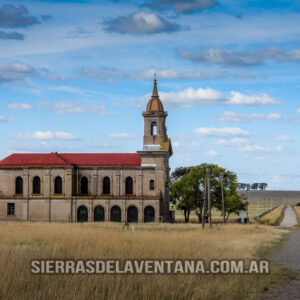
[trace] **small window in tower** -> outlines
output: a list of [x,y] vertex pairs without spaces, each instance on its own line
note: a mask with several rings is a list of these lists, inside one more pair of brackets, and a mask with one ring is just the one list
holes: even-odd
[[150,180],[149,185],[150,190],[154,190],[155,188],[155,184],[154,180]]
[[156,122],[152,122],[151,125],[151,135],[157,135],[157,123]]

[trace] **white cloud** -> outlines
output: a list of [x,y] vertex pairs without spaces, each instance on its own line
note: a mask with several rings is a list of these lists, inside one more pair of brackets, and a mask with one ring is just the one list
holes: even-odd
[[278,141],[287,142],[292,141],[292,139],[286,135],[281,135],[279,136],[274,140]]
[[28,110],[32,109],[32,106],[30,104],[24,103],[10,103],[9,105],[8,103],[8,108],[15,110]]
[[54,132],[48,131],[37,131],[31,136],[35,139],[42,140],[51,140],[55,139],[62,140],[76,140],[79,138],[68,132],[62,132],[58,131]]
[[68,93],[75,94],[82,96],[86,96],[86,92],[83,90],[76,87],[70,86],[48,86],[47,89],[50,90],[59,91]]
[[243,145],[251,143],[247,138],[234,138],[232,139],[226,139],[228,140],[222,139],[218,139],[216,142],[215,140],[215,145],[222,146],[243,146]]
[[204,153],[206,156],[218,156],[218,153],[214,150],[210,150]]
[[265,93],[254,94],[250,95],[246,95],[239,92],[233,91],[231,93],[231,97],[228,99],[227,104],[230,105],[247,105],[252,106],[259,105],[257,106],[264,105],[275,105],[279,104],[279,101],[271,97]]
[[213,73],[196,71],[182,72],[177,71],[173,69],[160,69],[162,70],[152,68],[144,71],[140,72],[129,73],[114,69],[110,69],[105,67],[101,67],[97,68],[83,68],[80,70],[80,74],[85,77],[95,79],[103,79],[111,81],[114,79],[124,79],[129,78],[137,80],[153,79],[155,73],[160,79],[205,79],[219,78],[226,77],[229,75],[219,72]]
[[222,137],[233,136],[240,137],[249,136],[249,132],[236,127],[232,127],[214,128],[210,128],[202,127],[194,130],[194,132],[198,135],[203,136]]
[[36,72],[31,66],[23,64],[15,63],[0,63],[0,82],[8,82],[20,80],[24,80],[25,78],[35,76]]
[[[182,108],[190,108],[195,105],[212,104],[216,104],[218,103],[222,104],[224,101],[224,96],[219,92],[213,89],[209,88],[202,88],[196,89],[192,88],[188,88],[182,91],[165,93],[166,92],[160,92],[160,96],[164,104],[169,107]],[[148,94],[142,98],[143,102],[148,101],[152,94]]]
[[200,143],[195,141],[192,141],[191,145],[194,147],[196,147],[200,146]]
[[126,133],[112,133],[108,135],[108,138],[113,139],[134,139],[135,137],[136,136]]
[[80,138],[68,132],[54,131],[56,132],[50,131],[37,131],[32,134],[19,134],[15,137],[22,139],[27,139],[46,140],[77,140]]
[[253,159],[257,160],[265,160],[265,157],[261,156],[258,156]]
[[[270,96],[265,93],[260,93],[249,95],[243,94],[239,92],[235,91],[230,92],[231,96],[227,96],[219,91],[208,87],[195,89],[191,87],[180,91],[164,92],[159,92],[160,97],[163,102],[167,107],[176,108],[190,108],[194,106],[201,105],[231,105],[229,106],[237,105],[258,106],[279,104],[279,101],[270,97]],[[272,113],[268,115],[258,114],[252,114],[251,118],[255,119],[264,118],[275,119],[279,117],[277,113]],[[151,94],[147,94],[140,98],[140,103],[146,103],[151,96]]]
[[108,110],[105,104],[94,104],[88,105],[76,104],[72,102],[64,101],[66,102],[58,102],[54,103],[40,102],[38,105],[41,107],[46,107],[58,114],[64,115],[67,114],[78,114],[90,112],[97,112],[102,115],[110,116],[115,114],[116,113]]
[[176,23],[172,23],[165,19],[153,13],[143,12],[138,12],[125,16],[121,16],[114,19],[110,19],[103,22],[105,26],[104,29],[109,32],[114,32],[122,34],[128,33],[137,35],[148,34],[152,34],[164,32],[172,32],[181,30],[181,26]]
[[175,148],[180,146],[180,143],[175,141],[175,142],[172,143],[172,146]]
[[8,123],[13,121],[13,119],[11,118],[7,118],[3,116],[0,116],[0,122],[3,123]]
[[240,151],[247,152],[270,152],[270,149],[268,148],[257,145],[247,145],[240,147]]
[[261,50],[235,51],[230,49],[214,48],[208,49],[204,49],[201,51],[194,51],[182,49],[179,49],[178,53],[181,58],[187,59],[194,62],[204,63],[208,63],[220,65],[239,66],[239,67],[244,66],[251,67],[249,66],[263,65],[266,61],[271,60],[279,62],[300,62],[300,51],[299,47],[295,48],[290,51],[286,51],[282,48],[273,46],[273,47],[266,48]]
[[62,102],[58,103],[55,103],[51,105],[51,110],[59,114],[72,114],[81,113],[85,113],[87,112],[87,108],[83,106],[75,105],[74,103],[68,102]]
[[219,78],[227,76],[223,73],[212,73],[196,71],[186,72],[179,72],[173,69],[163,69],[159,70],[153,69],[146,70],[146,71],[132,75],[133,79],[153,79],[154,74],[156,73],[159,79],[204,79]]
[[238,123],[245,122],[251,120],[281,120],[284,118],[278,113],[271,113],[267,114],[253,113],[248,115],[244,114],[240,114],[230,111],[224,111],[222,116],[217,117],[218,121],[219,121],[227,123]]

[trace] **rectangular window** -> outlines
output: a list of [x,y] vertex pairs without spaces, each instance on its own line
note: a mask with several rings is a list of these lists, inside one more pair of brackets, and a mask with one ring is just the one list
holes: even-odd
[[15,214],[15,203],[8,203],[7,206],[7,215],[9,215],[14,216]]

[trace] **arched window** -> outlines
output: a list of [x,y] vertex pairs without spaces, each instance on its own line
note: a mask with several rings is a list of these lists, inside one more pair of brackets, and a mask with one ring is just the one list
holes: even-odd
[[18,194],[23,194],[23,181],[22,177],[18,177],[16,178],[15,187],[15,193]]
[[62,178],[59,176],[58,175],[55,179],[54,186],[55,184],[54,189],[54,193],[57,194],[62,194]]
[[40,178],[37,176],[36,175],[33,179],[33,194],[40,194],[41,191],[40,186],[41,188],[40,183]]
[[104,177],[103,180],[103,194],[110,194],[110,178],[108,177]]
[[144,220],[145,224],[147,222],[154,222],[155,220],[155,211],[153,207],[151,206],[147,206],[144,211]]
[[152,122],[151,125],[151,135],[157,135],[157,123],[156,122]]
[[88,181],[87,176],[86,178],[85,176],[81,178],[81,190],[80,190],[82,195],[87,195],[88,193]]
[[133,179],[131,177],[127,177],[126,179],[125,186],[125,193],[129,195],[129,194],[133,194]]
[[149,185],[150,190],[154,190],[155,188],[155,184],[154,180],[150,180]]

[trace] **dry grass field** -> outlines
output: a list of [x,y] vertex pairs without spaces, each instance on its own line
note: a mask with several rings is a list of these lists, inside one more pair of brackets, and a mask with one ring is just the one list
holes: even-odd
[[296,226],[300,226],[300,206],[295,206],[293,207],[296,214],[297,218],[298,225]]
[[107,299],[111,300],[120,299],[135,299],[139,300],[168,299],[259,299],[258,294],[262,292],[276,275],[276,271],[272,270],[272,275],[130,275],[31,275],[30,270],[30,260],[35,259],[117,259],[123,261],[127,259],[204,259],[207,263],[212,259],[249,259],[258,258],[261,252],[280,240],[284,231],[269,226],[253,225],[220,225],[202,230],[198,224],[137,224],[135,231],[124,230],[121,224],[104,223],[100,224],[90,223],[81,224],[35,223],[9,223],[1,222],[0,227],[0,299]]
[[262,224],[279,226],[282,220],[284,215],[284,210],[285,206],[286,205],[282,204],[280,205],[272,211],[261,218],[259,220],[260,223]]

